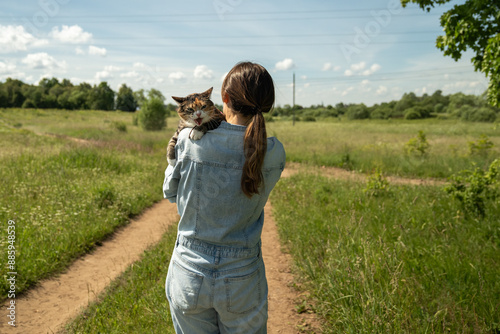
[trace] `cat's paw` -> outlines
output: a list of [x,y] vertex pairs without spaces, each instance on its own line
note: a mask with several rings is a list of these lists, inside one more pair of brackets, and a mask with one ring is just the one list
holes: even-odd
[[204,134],[203,132],[195,129],[193,129],[189,135],[190,139],[194,140],[198,140],[202,138]]
[[168,164],[172,166],[175,166],[176,162],[176,159],[173,159],[167,158]]

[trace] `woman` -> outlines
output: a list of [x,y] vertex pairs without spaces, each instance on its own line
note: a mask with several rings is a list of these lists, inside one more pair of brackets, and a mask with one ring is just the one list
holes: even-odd
[[189,140],[189,129],[181,130],[176,147],[177,164],[173,167],[169,166],[165,172],[164,197],[176,203],[180,217],[176,246],[172,256],[166,281],[166,292],[176,333],[266,333],[267,313],[267,284],[261,252],[261,236],[264,219],[263,209],[271,191],[280,177],[285,165],[285,152],[282,144],[275,138],[267,138],[263,114],[272,110],[275,96],[273,80],[265,68],[255,63],[245,62],[236,65],[227,75],[222,86],[223,110],[227,121],[197,141]]

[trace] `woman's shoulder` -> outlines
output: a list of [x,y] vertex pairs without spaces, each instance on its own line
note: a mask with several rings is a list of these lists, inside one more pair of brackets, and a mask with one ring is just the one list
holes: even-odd
[[269,137],[267,142],[266,165],[271,166],[278,166],[283,169],[286,159],[286,153],[283,144],[275,137]]

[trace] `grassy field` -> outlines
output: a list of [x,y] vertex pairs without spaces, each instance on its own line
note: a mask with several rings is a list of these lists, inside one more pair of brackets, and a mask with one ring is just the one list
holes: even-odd
[[[486,201],[485,217],[466,216],[458,203],[438,187],[410,187],[390,185],[390,190],[379,196],[369,196],[364,183],[333,180],[313,175],[299,175],[281,182],[271,197],[283,242],[293,255],[298,282],[312,293],[316,310],[324,319],[326,332],[418,332],[498,332],[500,327],[499,249],[500,245],[499,204],[490,200]],[[0,229],[6,233],[8,219],[16,221],[18,292],[64,269],[74,260],[104,240],[132,217],[160,199],[165,161],[165,147],[177,124],[176,117],[168,118],[168,129],[158,132],[145,132],[132,124],[133,114],[120,112],[39,110],[0,110],[1,177],[4,187],[0,188]],[[277,121],[268,124],[268,135],[278,137],[285,145],[288,160],[319,166],[326,165],[367,172],[378,170],[384,173],[412,177],[447,177],[475,165],[485,169],[500,153],[500,128],[498,124],[468,123],[453,121],[394,121],[356,121],[296,123]],[[106,294],[67,328],[72,333],[125,332],[172,332],[168,307],[164,294],[164,280],[176,232],[171,230],[158,245],[150,250],[109,288]],[[405,153],[406,144],[420,132],[424,132],[430,146],[424,155]],[[493,146],[470,152],[470,143],[480,144],[485,137]],[[5,276],[7,257],[1,257],[0,276]],[[6,296],[7,284],[5,280],[0,283],[2,296]],[[0,247],[7,249],[7,239],[2,236]]]
[[330,179],[317,175],[302,174],[280,181],[272,196],[274,211],[283,243],[290,251],[294,260],[296,273],[300,276],[304,288],[312,293],[316,310],[326,321],[325,329],[326,333],[497,333],[500,329],[500,220],[500,203],[496,200],[488,200],[484,219],[462,214],[460,206],[439,187],[417,187],[389,185],[389,189],[376,196],[370,196],[366,184]]
[[[127,223],[129,219],[162,198],[161,183],[165,166],[164,149],[168,140],[168,133],[145,133],[131,125],[131,114],[120,113],[41,111],[1,111],[0,138],[2,164],[0,168],[0,175],[3,185],[0,190],[1,201],[0,228],[6,233],[8,220],[16,221],[16,243],[18,247],[16,254],[17,292],[20,293],[41,279],[66,268],[74,259],[88,252],[96,245],[113,233],[116,228]],[[37,134],[49,132],[64,135],[74,135],[79,132],[88,136],[98,133],[100,137],[90,146],[62,137],[53,137]],[[132,131],[120,132],[109,124],[126,121]],[[0,276],[4,276],[8,270],[6,266],[7,257],[0,257]],[[1,280],[0,287],[2,299],[7,297],[8,284],[6,280]],[[7,249],[7,239],[2,236],[0,248]]]
[[[488,123],[469,123],[451,120],[445,121],[430,120],[406,121],[402,120],[384,121],[369,121],[300,122],[293,126],[291,122],[272,122],[268,124],[268,135],[277,136],[285,145],[288,161],[300,162],[316,165],[335,166],[363,172],[370,172],[377,168],[388,174],[415,177],[423,177],[446,178],[462,170],[471,168],[474,163],[482,167],[489,165],[494,158],[500,156],[500,125]],[[405,153],[405,145],[413,138],[417,137],[420,130],[425,133],[429,146],[425,155]],[[484,149],[470,153],[469,143],[476,143],[481,140],[483,134],[495,145],[490,149]]]

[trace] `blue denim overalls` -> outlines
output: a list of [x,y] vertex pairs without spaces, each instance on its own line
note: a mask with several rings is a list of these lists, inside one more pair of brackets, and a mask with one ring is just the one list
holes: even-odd
[[267,284],[264,265],[261,254],[261,235],[264,219],[263,209],[271,191],[280,177],[285,165],[285,152],[282,144],[275,138],[268,138],[267,151],[263,167],[264,185],[260,193],[247,198],[241,190],[241,175],[244,161],[243,142],[246,127],[223,122],[217,129],[210,131],[198,141],[189,140],[190,129],[185,129],[180,133],[176,147],[177,164],[167,168],[163,187],[164,197],[176,203],[180,217],[176,246],[172,256],[166,281],[166,291],[176,332],[193,334],[202,333],[266,333],[267,313]]

